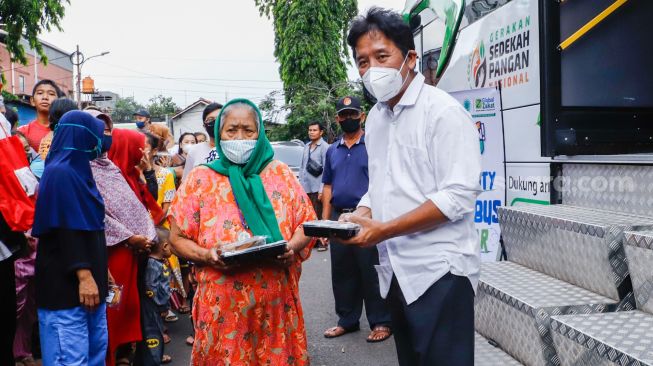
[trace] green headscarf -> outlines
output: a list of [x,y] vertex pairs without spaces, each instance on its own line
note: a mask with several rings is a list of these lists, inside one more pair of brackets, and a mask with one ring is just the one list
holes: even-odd
[[[268,236],[273,241],[283,240],[275,213],[259,174],[273,160],[274,152],[270,143],[266,136],[261,114],[257,106],[252,102],[246,99],[235,99],[228,102],[222,109],[216,121],[215,128],[215,146],[220,158],[205,165],[222,175],[228,176],[234,196],[247,224],[254,235]],[[229,106],[237,103],[243,103],[252,107],[256,112],[259,124],[259,133],[256,146],[248,162],[244,165],[237,165],[227,159],[220,145],[221,117]]]

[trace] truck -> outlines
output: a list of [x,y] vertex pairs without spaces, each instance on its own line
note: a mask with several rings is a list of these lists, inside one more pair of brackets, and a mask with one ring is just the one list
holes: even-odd
[[470,113],[477,127],[484,168],[480,183],[484,190],[477,203],[475,217],[483,259],[475,303],[476,365],[653,365],[653,153],[653,21],[653,0],[408,0],[402,14],[413,31],[419,59],[418,66],[428,83],[453,94]]

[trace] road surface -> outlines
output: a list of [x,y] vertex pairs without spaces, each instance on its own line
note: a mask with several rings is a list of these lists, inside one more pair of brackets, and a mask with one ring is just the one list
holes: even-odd
[[[361,320],[361,331],[351,333],[335,339],[327,339],[323,337],[324,330],[336,324],[337,318],[335,314],[330,271],[330,257],[329,252],[313,252],[309,260],[304,263],[303,272],[300,282],[300,293],[303,307],[312,366],[397,366],[394,339],[391,338],[384,342],[369,345],[365,340],[369,332],[369,327],[365,318]],[[176,323],[168,324],[173,341],[166,347],[166,352],[173,357],[172,365],[189,365],[191,348],[183,343],[190,330],[190,323],[187,316],[182,315]]]

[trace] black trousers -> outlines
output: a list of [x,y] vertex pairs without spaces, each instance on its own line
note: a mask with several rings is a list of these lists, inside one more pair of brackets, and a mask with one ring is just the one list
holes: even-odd
[[14,260],[11,258],[0,261],[0,324],[2,324],[2,329],[0,332],[0,365],[14,365],[13,346],[16,327],[16,292],[15,279]]
[[400,366],[474,366],[474,294],[470,281],[465,277],[458,276],[448,273],[434,284],[417,300],[408,306],[395,277],[393,278],[390,291],[387,299],[392,316],[394,337]]
[[[345,245],[332,238],[330,246],[332,282],[336,311],[339,318],[338,325],[348,330],[354,330],[360,327],[359,321],[362,314],[363,303],[370,328],[379,325],[390,326],[391,322],[390,312],[380,294],[378,278],[374,265],[378,265],[378,252],[376,247],[364,248],[349,245]],[[332,219],[337,220],[339,213],[333,212]]]

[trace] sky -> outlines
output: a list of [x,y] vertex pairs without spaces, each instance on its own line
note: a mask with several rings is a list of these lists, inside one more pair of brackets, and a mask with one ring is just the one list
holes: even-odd
[[[63,31],[54,31],[42,34],[42,39],[68,52],[74,51],[77,44],[86,58],[108,51],[108,55],[94,58],[83,64],[82,77],[90,76],[94,79],[96,89],[116,92],[124,97],[132,96],[140,103],[147,104],[150,98],[159,94],[172,97],[178,106],[185,107],[201,97],[211,100],[221,102],[237,97],[247,97],[257,102],[270,92],[282,88],[274,55],[274,33],[271,20],[260,16],[253,0],[226,1],[186,0],[182,1],[164,0],[71,0],[62,23]],[[363,11],[373,5],[399,10],[403,8],[404,0],[359,0],[359,10]],[[349,75],[352,80],[359,78],[356,70],[350,65]]]

